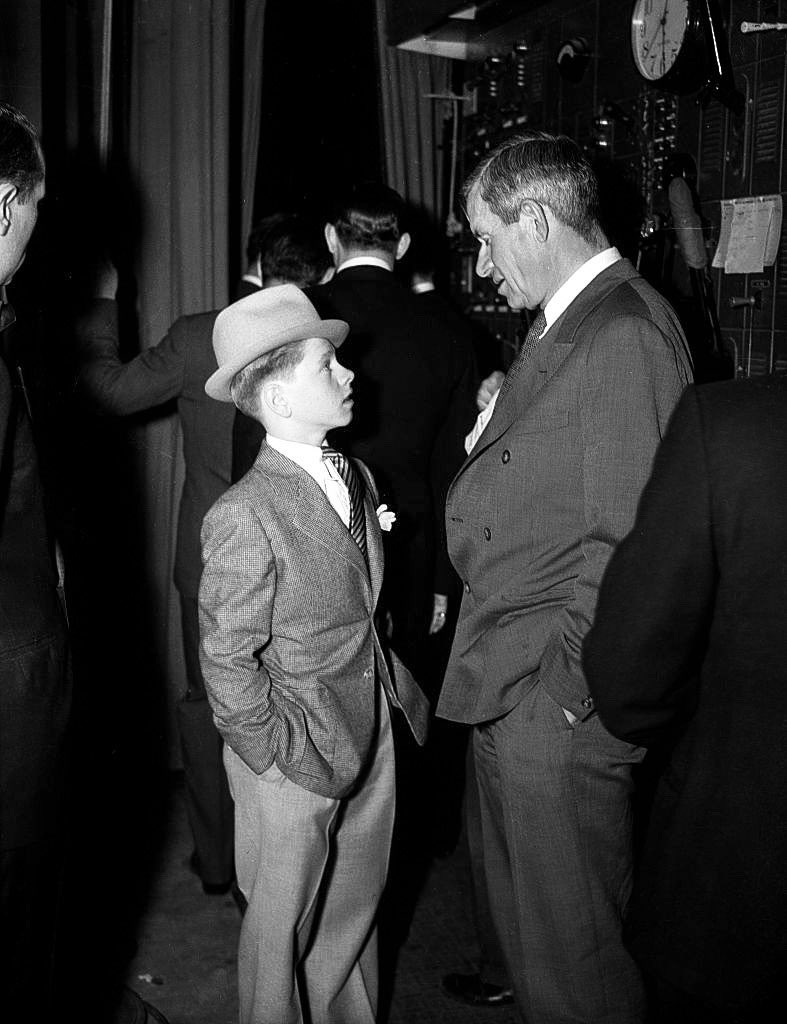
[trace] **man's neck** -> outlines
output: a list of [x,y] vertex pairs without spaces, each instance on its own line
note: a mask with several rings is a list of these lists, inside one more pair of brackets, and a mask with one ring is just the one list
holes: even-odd
[[572,276],[591,259],[610,246],[605,238],[597,244],[592,244],[584,240],[574,232],[566,229],[560,232],[555,232],[550,237],[550,251],[546,257],[548,265],[551,269],[551,284],[541,304],[543,308]]
[[349,264],[355,266],[364,265],[375,266],[389,271],[393,271],[395,260],[392,253],[379,249],[370,249],[366,250],[341,248],[336,255],[336,262],[337,272],[343,269]]

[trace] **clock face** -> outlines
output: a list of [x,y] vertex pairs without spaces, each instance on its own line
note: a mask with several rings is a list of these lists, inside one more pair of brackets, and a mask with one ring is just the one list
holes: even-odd
[[657,82],[666,76],[673,67],[685,42],[690,20],[690,0],[636,0],[631,18],[631,43],[634,60],[640,74],[649,81]]

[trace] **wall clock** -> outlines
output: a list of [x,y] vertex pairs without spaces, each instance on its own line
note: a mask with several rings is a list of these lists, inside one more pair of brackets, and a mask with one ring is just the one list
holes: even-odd
[[641,76],[654,86],[679,94],[701,91],[700,99],[703,103],[715,96],[739,116],[743,111],[744,97],[736,90],[724,27],[716,0],[635,0],[631,16],[631,44],[634,63]]
[[707,62],[705,52],[705,42],[699,7],[693,0],[636,0],[631,17],[631,46],[635,65],[641,76],[654,85],[677,92],[689,92],[700,89],[706,80]]

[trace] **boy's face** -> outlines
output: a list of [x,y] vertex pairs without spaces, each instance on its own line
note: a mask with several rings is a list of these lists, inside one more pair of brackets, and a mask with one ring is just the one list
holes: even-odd
[[351,421],[353,404],[351,384],[355,373],[338,363],[334,346],[325,339],[311,338],[305,342],[303,358],[294,369],[289,380],[281,383],[291,411],[290,425],[296,428],[301,440],[310,443],[320,444],[328,430],[346,425]]

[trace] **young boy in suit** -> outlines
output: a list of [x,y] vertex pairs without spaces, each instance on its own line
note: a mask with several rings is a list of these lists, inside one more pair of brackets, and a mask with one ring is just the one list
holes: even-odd
[[376,912],[386,876],[394,809],[394,760],[388,704],[401,708],[419,742],[425,737],[426,701],[405,669],[386,660],[373,622],[384,569],[375,485],[366,467],[325,447],[326,432],[352,419],[352,373],[337,361],[336,350],[349,332],[343,320],[321,320],[306,296],[293,285],[263,290],[231,305],[217,316],[213,339],[219,369],[207,380],[206,393],[260,420],[267,433],[253,468],[210,509],[202,531],[204,569],[200,589],[201,661],[216,724],[225,741],[225,765],[236,806],[236,866],[238,883],[249,904],[241,930],[238,964],[241,1024],[373,1024],[376,1018],[377,986]]

